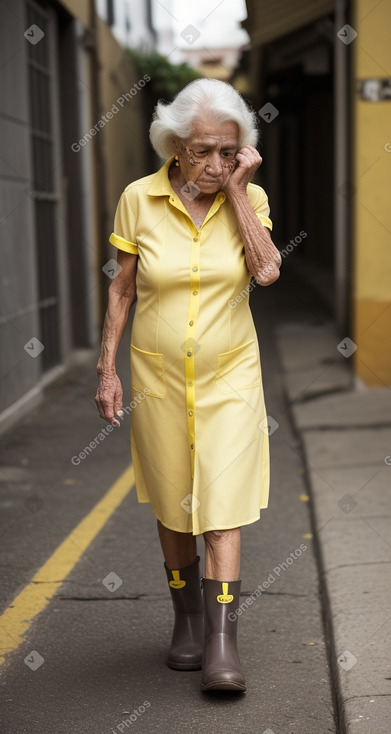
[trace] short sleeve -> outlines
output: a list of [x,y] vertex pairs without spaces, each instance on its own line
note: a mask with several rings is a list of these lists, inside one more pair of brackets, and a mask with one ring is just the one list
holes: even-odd
[[250,200],[259,221],[266,227],[272,231],[273,226],[272,221],[269,216],[270,212],[270,206],[269,208],[268,198],[264,189],[259,186],[250,183],[248,192]]
[[128,192],[125,190],[119,199],[114,219],[114,230],[109,238],[109,242],[116,247],[131,254],[138,254],[138,247],[135,241],[136,237],[135,229],[136,225],[136,217],[130,205]]

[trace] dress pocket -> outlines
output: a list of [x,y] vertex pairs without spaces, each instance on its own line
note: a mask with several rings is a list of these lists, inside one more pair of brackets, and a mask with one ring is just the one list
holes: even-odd
[[166,393],[166,384],[164,368],[163,354],[148,352],[140,349],[131,344],[130,366],[131,370],[131,385],[136,391],[143,392],[147,395],[159,398],[163,398]]
[[229,393],[261,385],[261,376],[259,362],[258,348],[254,339],[234,349],[224,353],[220,353],[217,357],[216,382],[218,387],[222,393]]

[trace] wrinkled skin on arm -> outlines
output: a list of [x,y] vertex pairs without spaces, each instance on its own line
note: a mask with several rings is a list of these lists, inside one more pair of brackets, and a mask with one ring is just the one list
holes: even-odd
[[130,308],[136,299],[136,276],[138,255],[131,254],[118,250],[117,261],[121,268],[109,287],[108,296],[108,305],[105,317],[102,336],[101,353],[97,366],[98,384],[95,401],[100,416],[116,427],[121,426],[114,414],[119,414],[122,409],[123,392],[121,383],[117,374],[115,363],[117,350],[128,319]]
[[222,188],[233,205],[244,245],[246,263],[249,271],[256,279],[259,284],[266,286],[276,281],[280,275],[279,268],[282,262],[282,257],[272,241],[270,231],[260,223],[247,196],[247,186],[255,172],[262,162],[262,158],[253,146],[247,145],[236,154],[237,166],[231,170]]

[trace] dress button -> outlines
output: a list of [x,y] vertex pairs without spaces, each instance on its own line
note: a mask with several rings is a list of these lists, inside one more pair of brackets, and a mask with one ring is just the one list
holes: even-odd
[[189,380],[187,384],[188,384],[189,387],[193,385],[193,382]]
[[197,272],[198,271],[198,267],[196,266],[195,265],[192,269],[193,272]]
[[190,326],[193,326],[194,322],[193,320],[190,320],[189,323]]
[[194,242],[198,242],[198,238],[196,237],[194,238],[193,239]]
[[194,449],[194,444],[191,444],[190,447],[192,449]]
[[197,295],[198,293],[198,291],[193,291],[193,295]]
[[188,357],[191,357],[192,356],[192,352],[190,351],[188,351],[187,354]]
[[193,412],[191,409],[189,412],[189,416],[193,416]]

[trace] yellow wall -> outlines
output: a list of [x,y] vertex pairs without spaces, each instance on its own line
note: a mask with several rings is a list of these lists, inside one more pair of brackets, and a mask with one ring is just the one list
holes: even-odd
[[353,80],[355,85],[353,103],[354,135],[353,151],[354,169],[353,181],[356,191],[353,201],[354,254],[353,271],[353,337],[358,347],[355,353],[355,372],[368,386],[391,384],[391,101],[376,102],[362,101],[356,87],[358,80],[391,77],[391,45],[389,35],[391,24],[391,2],[382,2],[377,4],[375,0],[356,0],[352,24],[358,34],[353,46]]
[[90,0],[60,0],[60,4],[74,17],[78,19],[82,22],[84,26],[88,27],[90,19],[89,17],[90,11]]
[[[139,76],[128,56],[112,35],[111,30],[101,19],[97,18],[99,63],[100,67],[99,80],[101,115],[108,120],[99,134],[103,149],[105,185],[105,215],[104,233],[96,231],[95,242],[103,240],[102,247],[106,251],[105,258],[116,257],[115,249],[109,243],[108,239],[113,228],[114,216],[119,197],[126,185],[152,171],[147,170],[147,152],[149,144],[148,131],[148,122],[145,118],[143,107],[143,98],[147,85],[137,90],[134,85],[139,83]],[[103,290],[103,299],[98,306],[97,313],[99,327],[106,307],[106,295]],[[96,184],[96,177],[102,175],[97,168],[95,157],[92,162],[92,179]],[[96,269],[100,273],[102,252],[97,249]],[[95,227],[104,226],[95,209],[94,215]],[[130,90],[138,92],[132,96]],[[92,126],[99,120],[93,119]]]
[[144,113],[143,96],[148,93],[148,81],[141,87],[138,73],[126,54],[114,38],[109,28],[102,20],[98,21],[99,54],[101,67],[100,78],[101,101],[104,113],[114,109],[112,118],[103,130],[104,153],[107,175],[106,182],[108,207],[111,233],[112,220],[119,195],[128,183],[153,171],[146,170],[147,152],[150,147],[148,133],[150,120],[146,120]]

